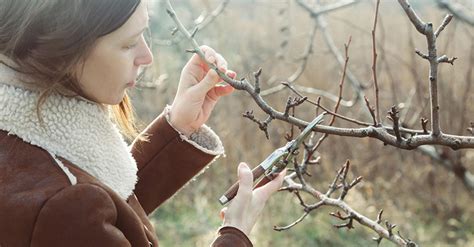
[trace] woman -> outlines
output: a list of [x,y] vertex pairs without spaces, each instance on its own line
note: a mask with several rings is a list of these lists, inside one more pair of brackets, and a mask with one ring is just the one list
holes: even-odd
[[[198,56],[194,55],[182,70],[178,91],[173,102],[127,147],[122,136],[132,137],[135,133],[130,102],[126,92],[134,85],[139,68],[152,63],[152,55],[142,35],[148,21],[147,3],[139,0],[36,0],[0,0],[0,247],[25,246],[158,246],[158,240],[147,216],[215,158],[223,152],[222,144],[213,131],[204,125],[218,99],[231,93],[233,89],[229,86],[216,86],[220,80],[215,71],[209,69]],[[212,246],[251,246],[248,236],[267,199],[281,184],[284,174],[261,188],[252,191],[252,174],[247,165],[240,163],[238,170],[240,190],[227,210],[221,212],[223,223]],[[227,69],[227,64],[222,56],[209,47],[202,47],[208,61],[215,64],[230,77],[236,77],[235,72]]]

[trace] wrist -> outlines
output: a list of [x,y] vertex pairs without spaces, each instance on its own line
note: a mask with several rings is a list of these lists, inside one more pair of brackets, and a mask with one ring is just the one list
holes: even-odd
[[250,236],[251,228],[243,226],[243,225],[238,223],[234,223],[226,222],[225,219],[221,227],[232,227],[237,229],[243,233],[248,236]]
[[170,108],[170,111],[168,113],[169,124],[178,132],[181,134],[185,135],[186,137],[190,137],[196,130],[191,127],[187,126],[179,121],[179,119],[176,119],[176,117],[172,110]]
[[189,128],[179,127],[175,127],[176,130],[183,135],[184,135],[189,138],[190,138],[190,137],[196,130]]

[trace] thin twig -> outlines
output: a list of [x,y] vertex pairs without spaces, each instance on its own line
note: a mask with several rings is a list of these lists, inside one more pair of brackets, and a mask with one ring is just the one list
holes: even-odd
[[453,17],[453,15],[449,14],[447,15],[446,15],[442,23],[435,32],[436,39],[438,37],[441,32],[442,32],[452,19]]
[[[320,28],[323,35],[324,40],[326,44],[342,68],[345,60],[343,56],[337,47],[329,31],[323,14],[318,11],[321,7],[317,8],[313,8],[305,2],[301,0],[296,0],[296,3],[310,14],[311,18],[315,20]],[[358,81],[349,68],[347,70],[347,77],[349,81],[355,92],[355,98],[349,102],[352,103],[347,106],[352,106],[356,104],[362,98],[365,87],[363,84]],[[343,7],[359,2],[360,1],[340,1],[340,3],[336,3]]]
[[399,115],[398,117],[399,112],[396,106],[392,106],[391,110],[387,113],[390,114],[386,117],[388,118],[393,122],[393,126],[395,134],[396,137],[398,142],[402,141],[402,138],[400,134],[399,127]]
[[454,2],[450,0],[437,0],[438,3],[441,8],[445,8],[459,19],[463,21],[472,26],[474,26],[474,15],[472,11],[473,10],[469,11],[469,8],[458,3]]
[[266,138],[269,139],[268,128],[269,123],[274,119],[270,116],[264,121],[261,121],[255,118],[254,114],[253,116],[253,111],[246,111],[243,115],[243,117],[247,118],[254,122],[258,124],[260,130],[262,130],[265,134]]
[[376,37],[375,35],[377,23],[380,0],[377,0],[373,27],[372,32],[372,44],[373,58],[372,69],[374,84],[375,99],[375,103],[376,119],[379,124],[381,124],[380,112],[379,99],[379,90],[377,78],[377,73],[376,68],[377,60],[376,41]]
[[[290,191],[301,191],[309,194],[320,201],[311,205],[304,204],[304,214],[294,222],[284,227],[276,227],[275,230],[286,230],[301,222],[310,212],[324,206],[329,206],[341,209],[346,215],[344,215],[340,212],[332,213],[331,215],[342,220],[349,220],[345,223],[334,226],[340,228],[346,227],[349,228],[353,228],[353,222],[356,221],[360,224],[375,231],[380,238],[386,239],[400,246],[418,246],[412,241],[401,237],[401,235],[393,234],[393,229],[395,225],[391,224],[386,221],[385,225],[387,229],[381,224],[381,211],[378,215],[376,221],[370,219],[351,208],[348,204],[341,199],[341,195],[338,199],[331,198],[330,195],[336,190],[345,186],[346,192],[356,184],[363,178],[359,177],[349,184],[345,180],[349,168],[348,161],[338,172],[334,180],[329,187],[328,191],[324,194],[316,190],[306,183],[299,184],[292,181],[292,177],[297,176],[291,174],[285,177],[285,181],[287,181],[289,185],[284,189]],[[342,185],[337,185],[337,181],[341,181]]]
[[[436,136],[442,135],[441,134],[439,119],[439,110],[440,108],[438,102],[438,87],[437,83],[438,77],[438,64],[439,64],[436,47],[436,35],[433,29],[433,23],[426,23],[421,20],[415,12],[407,0],[397,0],[406,13],[412,23],[420,33],[426,36],[428,47],[428,59],[430,63],[430,71],[429,78],[430,92],[431,114],[431,135]],[[439,34],[444,27],[448,24],[450,20],[449,15],[444,19],[443,23],[437,32]],[[446,59],[442,59],[442,61],[450,62],[449,61],[446,56]],[[450,61],[453,62],[454,58]]]
[[[310,34],[309,37],[308,43],[305,50],[301,56],[298,60],[300,61],[300,64],[295,72],[287,78],[283,80],[285,82],[289,84],[291,84],[301,77],[307,66],[309,59],[313,53],[313,48],[316,31],[318,26],[315,22],[314,25]],[[282,90],[282,89],[286,87],[282,84],[273,87],[265,90],[261,92],[262,97],[263,96],[267,96],[278,92]],[[270,79],[268,83],[269,85],[273,84],[274,80]]]
[[424,134],[428,134],[427,126],[428,120],[429,119],[423,118],[420,119],[422,127]]
[[[199,16],[194,22],[196,26],[191,29],[195,30],[197,29],[201,31],[207,27],[217,19],[217,17],[221,15],[224,11],[228,4],[229,4],[230,0],[223,0],[211,13],[205,16]],[[175,37],[171,39],[155,39],[154,38],[153,43],[161,46],[169,46],[177,44],[183,40],[182,36],[178,37]],[[172,36],[176,36],[174,34],[179,30],[176,28],[177,29],[173,29]]]
[[[338,101],[337,101],[335,106],[334,107],[334,113],[337,113],[338,110],[342,99],[343,87],[345,80],[349,59],[349,55],[348,55],[350,43],[351,43],[352,37],[350,36],[347,43],[345,45],[344,43],[345,53],[345,60],[342,74],[339,85],[339,90]],[[309,155],[313,155],[313,154],[319,147],[322,143],[328,136],[328,134],[324,134],[318,141],[312,149]],[[329,126],[331,126],[335,123],[336,116],[333,115],[329,123]]]
[[372,117],[374,123],[373,124],[374,127],[377,127],[378,125],[378,121],[377,123],[375,112],[375,108],[372,106],[371,106],[369,101],[367,97],[365,96],[364,95],[364,99],[366,103],[366,107],[367,107]]

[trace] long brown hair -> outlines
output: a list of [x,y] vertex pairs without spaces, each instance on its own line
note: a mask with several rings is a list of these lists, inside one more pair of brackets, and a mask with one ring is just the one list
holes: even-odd
[[[27,0],[0,0],[0,52],[8,57],[17,65],[14,69],[30,78],[43,89],[37,104],[37,114],[41,121],[40,109],[46,98],[54,92],[60,92],[63,88],[83,96],[78,83],[72,72],[79,62],[87,57],[97,39],[114,31],[124,24],[134,12],[142,0],[37,0],[33,1]],[[128,95],[126,93],[124,99],[118,105],[112,106],[113,118],[126,138],[132,139],[138,135],[134,118],[133,109]]]

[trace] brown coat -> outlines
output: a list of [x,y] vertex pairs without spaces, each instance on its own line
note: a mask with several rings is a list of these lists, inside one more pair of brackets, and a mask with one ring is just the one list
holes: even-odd
[[[23,140],[0,130],[0,247],[39,246],[89,246],[130,246],[139,247],[158,246],[158,240],[147,216],[184,185],[215,157],[205,153],[180,138],[178,133],[168,124],[164,116],[159,116],[145,131],[151,135],[150,142],[135,142],[132,148],[132,154],[138,165],[138,181],[133,194],[125,202],[117,193],[83,170],[64,159],[60,158],[63,163],[77,179],[77,184],[71,185],[67,177],[48,152]],[[224,227],[218,230],[218,236],[211,246],[252,246],[247,236],[234,227]]]

